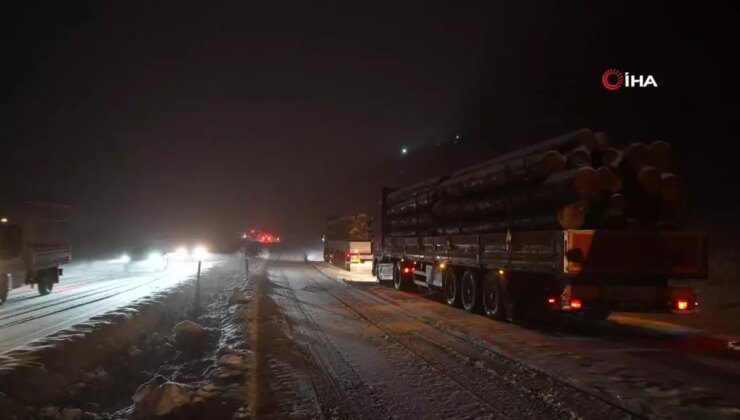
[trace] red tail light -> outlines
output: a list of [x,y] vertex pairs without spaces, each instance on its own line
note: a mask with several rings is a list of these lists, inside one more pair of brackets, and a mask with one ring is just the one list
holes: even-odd
[[404,267],[403,269],[403,273],[406,274],[410,273],[411,271],[412,270],[408,267]]
[[552,305],[556,304],[557,300],[557,298],[553,297],[548,297],[547,302],[548,304]]
[[690,309],[689,308],[689,301],[686,299],[677,299],[675,303],[676,305],[676,309],[681,311]]
[[582,303],[580,299],[571,299],[570,303],[570,307],[574,309],[581,309],[582,307]]

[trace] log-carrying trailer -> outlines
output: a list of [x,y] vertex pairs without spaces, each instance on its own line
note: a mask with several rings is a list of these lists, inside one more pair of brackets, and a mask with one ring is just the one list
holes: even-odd
[[[554,311],[577,313],[591,319],[605,319],[613,311],[644,312],[695,312],[700,305],[688,280],[707,278],[707,237],[700,232],[661,229],[665,222],[655,223],[656,228],[646,228],[628,219],[618,228],[587,225],[592,215],[578,229],[559,226],[530,224],[535,229],[518,229],[519,211],[510,204],[506,212],[507,226],[484,221],[500,219],[493,215],[476,218],[474,223],[465,218],[458,219],[452,224],[437,210],[452,201],[443,189],[456,177],[452,174],[396,191],[384,188],[381,203],[381,232],[374,255],[373,272],[381,282],[391,281],[398,290],[419,286],[439,290],[449,305],[461,307],[470,312],[481,311],[491,318],[513,320],[533,314]],[[506,184],[508,192],[495,191],[491,194],[510,196],[512,190],[526,188],[520,184]],[[478,190],[460,194],[466,200],[487,195]],[[417,221],[408,228],[391,222],[410,218]],[[414,202],[412,211],[402,210]],[[600,209],[595,204],[590,209]]]

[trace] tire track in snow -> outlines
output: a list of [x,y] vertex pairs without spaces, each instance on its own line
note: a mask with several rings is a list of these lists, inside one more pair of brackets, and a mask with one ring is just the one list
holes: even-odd
[[[366,315],[359,308],[369,308],[373,305],[351,298],[352,292],[343,294],[344,299],[324,287],[325,292],[332,295],[349,309],[353,311],[400,341],[411,351],[436,366],[442,371],[449,372],[466,388],[475,389],[486,388],[498,396],[513,398],[512,391],[519,391],[525,394],[531,394],[520,403],[514,406],[522,406],[529,400],[529,407],[540,405],[559,417],[569,417],[569,409],[561,403],[565,401],[580,409],[580,415],[595,414],[592,410],[598,408],[602,418],[644,417],[637,413],[600,396],[577,388],[546,373],[522,364],[516,360],[494,352],[460,336],[417,317],[393,303],[377,295],[355,288],[349,288],[355,293],[359,293],[375,301],[379,309],[370,311]],[[520,375],[531,375],[532,379],[529,384],[519,384],[518,389],[506,388],[474,379],[506,371],[516,372]],[[536,396],[536,386],[531,392],[526,385],[532,385],[539,383],[546,389],[558,390],[559,398],[546,397],[551,401],[544,401]],[[426,331],[421,328],[395,328],[394,325],[408,325],[408,320],[398,320],[400,315],[428,327]],[[312,264],[315,271],[334,285],[341,283]],[[450,353],[458,359],[458,363],[450,362],[444,353]],[[461,365],[466,374],[460,374],[455,372]],[[525,414],[530,417],[542,411],[535,411]],[[517,378],[503,378],[501,385],[512,379]],[[492,398],[488,392],[481,398]],[[563,393],[562,388],[570,389]],[[419,344],[426,341],[427,345]],[[436,351],[432,347],[439,347]]]

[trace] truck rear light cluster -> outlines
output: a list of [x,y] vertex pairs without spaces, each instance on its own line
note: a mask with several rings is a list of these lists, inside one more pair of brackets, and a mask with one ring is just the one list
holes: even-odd
[[[581,299],[575,298],[572,295],[572,289],[571,285],[566,285],[560,297],[560,303],[562,303],[562,310],[578,310],[582,309],[582,303]],[[551,296],[548,299],[548,303],[550,303],[550,298],[554,298],[557,305],[558,301],[557,298]]]
[[406,274],[414,273],[415,270],[414,267],[404,267],[403,269],[403,273]]
[[[693,309],[697,309],[699,306],[699,300],[693,299],[677,298],[673,303],[673,309],[677,311],[689,311]],[[692,306],[693,303],[693,308]]]

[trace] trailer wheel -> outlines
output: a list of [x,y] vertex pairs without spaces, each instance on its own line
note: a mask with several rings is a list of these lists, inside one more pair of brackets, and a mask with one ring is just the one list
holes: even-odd
[[37,285],[38,291],[40,295],[47,295],[52,291],[53,287],[53,283],[45,279],[41,278],[40,280],[39,278]]
[[40,295],[48,295],[53,289],[53,280],[51,275],[45,270],[38,272],[37,283],[37,288]]
[[401,275],[401,268],[400,263],[397,262],[394,266],[393,271],[393,280],[394,286],[396,290],[406,290],[408,281]]
[[461,290],[460,280],[456,270],[451,267],[444,271],[443,290],[446,303],[450,306],[457,307],[461,306]]
[[504,297],[500,279],[497,272],[493,271],[488,271],[483,281],[483,292],[482,297],[483,309],[486,316],[496,320],[504,320],[506,316],[504,301]]
[[461,281],[461,293],[462,306],[467,312],[476,313],[480,313],[481,303],[481,286],[476,273],[474,270],[466,270]]
[[7,299],[7,298],[9,291],[9,282],[8,275],[3,273],[4,274],[0,274],[0,305],[4,303]]

